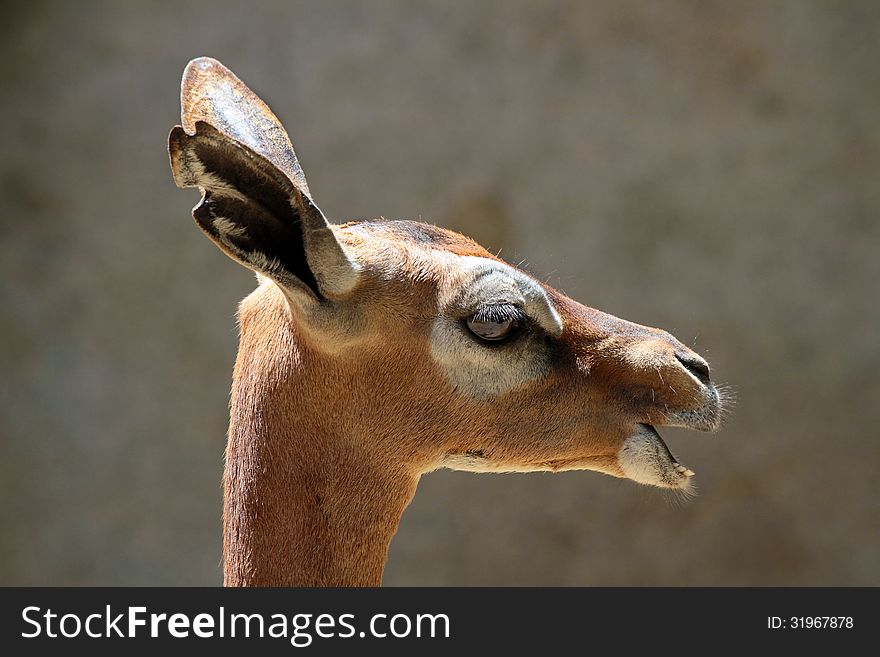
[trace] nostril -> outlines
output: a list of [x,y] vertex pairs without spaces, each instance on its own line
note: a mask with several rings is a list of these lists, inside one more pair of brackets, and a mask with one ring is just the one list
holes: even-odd
[[699,380],[706,385],[710,385],[710,370],[708,364],[698,356],[684,353],[676,353],[675,356],[678,361],[684,368]]

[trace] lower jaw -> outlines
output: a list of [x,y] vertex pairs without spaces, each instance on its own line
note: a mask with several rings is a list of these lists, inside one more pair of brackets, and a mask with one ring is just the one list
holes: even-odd
[[618,464],[625,477],[642,484],[670,489],[690,489],[694,472],[679,463],[672,455],[665,443],[652,425],[638,424],[633,435],[626,439],[618,453]]

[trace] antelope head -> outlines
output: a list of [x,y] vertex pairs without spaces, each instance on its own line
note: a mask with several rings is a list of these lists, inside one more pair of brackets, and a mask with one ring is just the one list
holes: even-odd
[[[665,425],[711,432],[719,426],[723,407],[706,361],[666,331],[629,322],[576,302],[526,272],[499,259],[468,238],[440,227],[408,221],[362,221],[336,225],[328,222],[314,201],[286,131],[268,107],[220,62],[202,57],[187,66],[182,87],[182,123],[170,135],[171,164],[177,186],[201,188],[203,197],[192,213],[199,227],[228,256],[257,273],[260,284],[240,308],[241,344],[235,376],[228,461],[246,453],[264,468],[288,458],[274,486],[310,487],[329,495],[358,477],[379,482],[396,478],[410,482],[401,488],[405,507],[420,475],[440,467],[479,472],[591,470],[663,488],[688,489],[693,473],[674,458],[656,429]],[[227,463],[227,495],[256,484]],[[227,550],[235,539],[227,526]],[[249,444],[266,444],[263,452]]]

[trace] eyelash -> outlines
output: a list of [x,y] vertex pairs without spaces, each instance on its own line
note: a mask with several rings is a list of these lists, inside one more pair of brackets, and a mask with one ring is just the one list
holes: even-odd
[[[532,323],[529,317],[518,308],[510,304],[496,304],[479,307],[472,315],[467,316],[461,320],[462,326],[467,333],[482,346],[486,348],[499,348],[515,340],[524,333]],[[493,339],[481,335],[470,326],[470,322],[499,323],[510,322],[511,327],[508,333],[502,337]]]
[[527,316],[518,308],[510,304],[499,304],[495,305],[480,306],[472,316],[475,321],[482,322],[500,322],[511,321],[517,325],[523,324]]

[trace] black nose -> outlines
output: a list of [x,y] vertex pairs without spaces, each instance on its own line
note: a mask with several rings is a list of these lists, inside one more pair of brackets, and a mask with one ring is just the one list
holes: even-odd
[[710,370],[708,364],[701,358],[695,354],[677,352],[675,355],[676,358],[683,367],[705,385],[710,385]]

